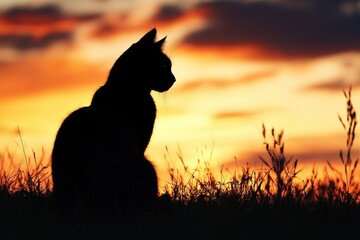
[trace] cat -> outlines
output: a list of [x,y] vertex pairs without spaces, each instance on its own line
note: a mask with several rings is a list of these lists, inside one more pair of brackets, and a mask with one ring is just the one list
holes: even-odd
[[176,80],[171,70],[172,62],[162,49],[166,37],[156,42],[157,31],[155,27],[143,36],[139,41],[133,44],[116,60],[111,69],[106,82],[94,94],[90,105],[74,111],[64,120],[57,133],[54,143],[51,161],[53,185],[53,194],[56,204],[65,209],[74,209],[92,212],[110,214],[150,209],[154,207],[158,199],[158,182],[156,170],[151,162],[146,158],[144,154],[152,135],[156,114],[156,107],[150,91],[164,92],[171,88]]

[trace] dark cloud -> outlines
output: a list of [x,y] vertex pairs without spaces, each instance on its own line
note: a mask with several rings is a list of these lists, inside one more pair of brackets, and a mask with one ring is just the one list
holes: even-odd
[[99,18],[99,14],[72,15],[66,14],[59,6],[55,5],[44,5],[39,7],[23,6],[16,6],[7,10],[1,14],[1,20],[8,23],[15,24],[48,24],[55,23],[61,21],[68,20],[72,20],[78,22],[88,21]]
[[36,7],[32,7],[16,6],[4,12],[1,17],[4,22],[15,24],[34,24],[49,23],[61,20],[63,16],[62,15],[61,11],[57,6],[53,5],[42,6],[37,8]]
[[174,20],[184,15],[184,11],[176,6],[172,5],[163,5],[165,6],[161,6],[158,11],[154,16],[153,20],[158,21],[169,21]]
[[102,22],[98,24],[91,34],[92,37],[98,38],[102,38],[110,36],[110,37],[118,33],[119,33],[121,28],[115,24],[108,22]]
[[98,14],[71,15],[64,12],[57,5],[45,5],[37,7],[23,6],[17,6],[4,11],[0,16],[0,47],[11,47],[20,50],[43,48],[47,47],[54,43],[64,41],[71,41],[75,28],[82,23],[102,17]]
[[127,24],[129,20],[129,13],[123,13],[118,15],[114,18],[110,20],[102,19],[96,23],[95,27],[93,29],[90,34],[90,36],[95,38],[100,39],[111,37],[112,37],[121,33],[130,31],[135,29],[134,25],[131,27],[127,25]]
[[72,33],[70,32],[56,32],[52,33],[49,33],[45,35],[40,38],[35,37],[30,34],[18,35],[19,34],[9,35],[0,35],[0,47],[3,46],[11,46],[19,50],[23,50],[39,48],[44,48],[50,46],[52,43],[62,41],[70,41],[72,38]]
[[175,21],[179,20],[186,15],[186,12],[181,8],[175,5],[160,5],[157,10],[150,19],[145,22],[137,22],[135,25],[131,15],[131,11],[123,13],[119,13],[116,18],[108,19],[104,19],[98,23],[90,35],[95,38],[101,39],[114,36],[120,34],[124,32],[130,32],[135,30],[150,29],[157,26],[171,25]]
[[349,83],[349,82],[342,79],[335,79],[337,80],[332,80],[317,84],[312,85],[306,88],[305,90],[314,90],[327,91],[331,91],[342,92],[340,91],[345,90],[349,89],[350,85],[351,85],[352,88],[359,88],[360,86],[360,80],[353,82]]
[[277,53],[284,56],[295,57],[310,57],[346,51],[360,51],[360,12],[354,12],[351,14],[347,14],[342,11],[342,6],[340,1],[335,0],[327,1],[318,0],[316,1],[305,1],[303,6],[291,4],[291,1],[272,3],[261,2],[253,3],[246,3],[231,1],[217,1],[204,3],[197,6],[193,11],[202,11],[207,12],[207,16],[210,24],[203,29],[189,34],[184,41],[189,44],[197,46],[221,46],[228,47],[252,44],[270,52]]

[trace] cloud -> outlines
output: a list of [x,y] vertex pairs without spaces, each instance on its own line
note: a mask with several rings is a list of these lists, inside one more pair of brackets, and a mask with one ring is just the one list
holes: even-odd
[[195,91],[199,89],[206,88],[212,88],[214,89],[225,88],[229,86],[235,84],[231,82],[226,80],[194,80],[179,87],[179,90],[182,91]]
[[240,77],[235,80],[217,79],[212,80],[206,79],[208,80],[201,79],[192,81],[187,83],[180,87],[179,88],[180,91],[195,91],[199,89],[208,88],[216,89],[231,88],[235,86],[236,85],[243,85],[254,84],[258,82],[263,81],[276,75],[278,71],[272,70],[268,70],[270,71],[257,72],[251,73]]
[[5,62],[0,72],[0,85],[2,86],[0,89],[0,102],[7,101],[10,99],[15,99],[46,92],[85,88],[102,84],[106,79],[107,70],[85,62],[77,62],[75,66],[73,62],[62,58],[61,56],[57,59],[50,59],[39,54],[30,59],[26,58],[13,62]]
[[360,88],[360,67],[359,54],[356,54],[344,59],[343,59],[341,67],[341,72],[333,77],[322,79],[321,83],[316,83],[306,87],[302,90],[309,91],[333,91],[340,92],[343,90],[347,90],[350,86],[353,88]]
[[306,88],[305,90],[311,90],[330,91],[334,91],[339,92],[343,90],[347,91],[347,90],[351,84],[352,89],[353,88],[359,88],[360,86],[360,80],[350,83],[349,82],[342,79],[335,79],[337,80],[332,80],[317,84],[312,85]]
[[98,14],[71,15],[64,12],[56,5],[44,5],[39,7],[21,6],[17,6],[4,11],[0,16],[0,47],[10,47],[19,50],[23,50],[45,48],[57,42],[68,42],[72,40],[75,28],[81,24],[102,17]]
[[217,113],[217,114],[213,116],[216,120],[222,119],[237,118],[243,118],[250,117],[259,113],[260,112],[252,111],[229,111],[227,112],[223,112]]
[[138,12],[144,13],[144,10],[140,7],[139,9],[135,8],[128,10],[130,11],[120,13],[107,18],[102,19],[102,21],[99,21],[92,31],[91,30],[90,36],[98,39],[109,38],[116,36],[120,34],[132,32],[141,30],[142,31],[148,31],[154,27],[160,28],[166,26],[171,26],[175,23],[172,21],[182,21],[182,19],[186,14],[183,10],[175,5],[158,5],[152,14],[143,18],[136,17],[139,13]]
[[185,13],[182,9],[174,5],[163,5],[165,6],[161,6],[153,18],[154,21],[158,21],[165,22],[175,20],[182,17]]
[[306,163],[315,162],[313,163],[320,162],[324,162],[328,161],[332,163],[334,163],[339,160],[339,151],[337,150],[315,150],[311,152],[296,152],[288,154],[289,156],[293,156],[294,159],[297,159],[302,162],[308,162]]
[[11,46],[19,50],[24,50],[38,48],[44,48],[50,46],[52,43],[62,41],[70,41],[72,38],[72,33],[70,32],[52,32],[54,33],[49,33],[45,35],[40,38],[36,38],[36,37],[30,34],[18,34],[0,35],[0,47],[3,46]]
[[360,21],[360,11],[349,14],[344,12],[340,1],[318,1],[304,1],[304,4],[295,5],[288,1],[283,2],[271,3],[261,2],[249,3],[230,1],[215,1],[203,3],[196,6],[192,11],[200,11],[207,12],[207,18],[210,22],[207,26],[200,30],[188,34],[184,41],[187,44],[193,45],[197,47],[207,47],[212,46],[231,47],[249,45],[254,45],[270,53],[278,54],[283,57],[311,57],[330,54],[347,51],[360,51],[360,28],[358,24]]
[[[341,163],[339,156],[339,151],[335,150],[318,150],[314,149],[314,150],[300,152],[298,151],[289,151],[285,153],[286,158],[288,159],[292,158],[292,164],[297,158],[298,162],[298,170],[302,169],[305,170],[310,170],[314,165],[316,169],[321,170],[323,166],[327,165],[327,161],[328,161],[335,166]],[[269,157],[265,149],[263,151],[259,151],[249,152],[246,154],[238,154],[240,162],[248,163],[251,165],[259,165],[265,166],[258,157],[261,156],[270,163]],[[228,160],[224,163],[228,169],[241,167],[241,163],[235,162],[233,158]],[[305,169],[301,167],[307,168]]]
[[110,22],[100,22],[94,29],[91,33],[91,36],[95,38],[102,38],[111,37],[119,33],[121,29],[118,25]]
[[138,26],[134,26],[129,23],[130,15],[130,13],[127,13],[123,14],[118,14],[108,19],[102,19],[99,21],[97,21],[93,28],[90,32],[90,37],[101,40],[105,38],[110,38],[116,36],[120,34],[127,33],[134,31],[139,28]]

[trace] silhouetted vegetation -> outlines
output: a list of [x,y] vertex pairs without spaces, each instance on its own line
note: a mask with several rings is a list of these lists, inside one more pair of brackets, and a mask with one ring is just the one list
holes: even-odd
[[263,169],[255,169],[247,163],[230,172],[220,168],[220,177],[216,177],[210,162],[205,159],[199,160],[196,169],[190,169],[186,164],[180,151],[177,157],[182,164],[182,168],[176,168],[167,160],[170,181],[162,188],[162,193],[169,193],[173,203],[165,209],[145,214],[135,214],[126,218],[98,219],[89,215],[78,213],[68,216],[60,215],[53,211],[51,203],[52,189],[50,178],[51,170],[42,156],[39,161],[34,153],[30,158],[24,152],[25,166],[15,166],[13,156],[7,152],[0,155],[0,224],[6,233],[22,237],[46,237],[50,234],[54,238],[107,238],[113,235],[118,236],[129,234],[140,236],[145,232],[149,237],[161,236],[168,238],[216,238],[236,235],[241,238],[292,239],[338,238],[343,239],[351,239],[357,236],[357,220],[360,216],[359,199],[360,201],[359,174],[357,170],[358,158],[353,158],[352,149],[356,134],[357,119],[355,110],[351,100],[351,87],[348,92],[344,91],[347,111],[346,122],[339,114],[339,120],[345,131],[347,138],[345,151],[339,150],[339,161],[341,168],[335,167],[336,163],[328,162],[321,177],[319,177],[318,170],[314,168],[311,175],[304,179],[299,179],[298,159],[285,154],[284,131],[277,132],[273,127],[269,131],[263,123],[264,149],[268,156],[267,158],[259,157],[259,161],[263,163]]

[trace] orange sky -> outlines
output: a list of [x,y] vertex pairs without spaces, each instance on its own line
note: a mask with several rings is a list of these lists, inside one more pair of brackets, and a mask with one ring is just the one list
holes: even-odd
[[[153,93],[158,109],[158,116],[147,154],[157,168],[162,182],[166,180],[165,147],[169,149],[170,157],[176,164],[180,163],[176,155],[180,149],[186,163],[191,167],[195,166],[198,160],[210,160],[215,168],[223,164],[229,168],[234,166],[234,157],[238,158],[238,164],[250,163],[255,166],[260,166],[258,155],[266,157],[262,137],[262,122],[269,128],[285,129],[285,143],[288,156],[294,156],[310,170],[313,163],[322,164],[327,160],[339,162],[338,151],[345,148],[345,134],[337,118],[338,113],[345,117],[346,107],[342,90],[353,85],[353,101],[356,108],[360,98],[360,1],[319,0],[296,3],[286,0],[269,3],[262,1],[184,1],[179,5],[172,1],[131,1],[91,0],[87,6],[69,1],[46,1],[5,0],[0,3],[0,116],[0,146],[22,156],[16,129],[20,127],[27,151],[33,150],[41,155],[41,147],[49,154],[58,128],[65,116],[75,109],[89,104],[95,90],[105,82],[109,69],[120,54],[153,27],[157,27],[159,39],[166,35],[167,41],[164,50],[172,60],[174,73],[177,81],[171,90],[165,94]],[[359,149],[359,144],[356,140],[354,150]]]

